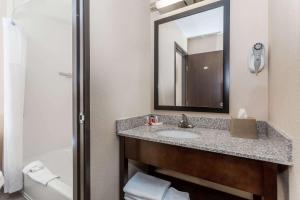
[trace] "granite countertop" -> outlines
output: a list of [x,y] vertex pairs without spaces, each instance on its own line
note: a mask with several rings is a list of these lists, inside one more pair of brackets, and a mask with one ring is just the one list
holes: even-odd
[[[117,134],[121,136],[149,141],[162,143],[211,152],[234,156],[275,163],[285,165],[292,165],[292,142],[281,135],[273,136],[264,135],[264,133],[260,133],[259,139],[247,139],[231,137],[229,130],[223,130],[212,128],[207,128],[198,127],[191,129],[184,129],[178,128],[176,125],[168,124],[157,126],[148,126],[142,125],[134,127],[130,129],[124,130],[121,129],[117,130]],[[199,137],[191,139],[180,139],[158,135],[157,132],[164,130],[176,130],[189,131],[199,135]],[[275,131],[271,129],[271,133]],[[122,125],[124,126],[124,121]]]

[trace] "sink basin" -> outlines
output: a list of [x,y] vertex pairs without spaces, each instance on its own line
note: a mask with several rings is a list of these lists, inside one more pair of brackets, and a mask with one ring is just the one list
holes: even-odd
[[199,135],[191,132],[179,130],[164,130],[162,131],[156,131],[157,135],[165,137],[175,138],[182,139],[194,139],[199,137]]

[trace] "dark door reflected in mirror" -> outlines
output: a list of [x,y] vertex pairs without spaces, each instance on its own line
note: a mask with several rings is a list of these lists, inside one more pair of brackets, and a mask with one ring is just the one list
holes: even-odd
[[155,108],[165,110],[178,110],[216,112],[221,112],[225,113],[229,111],[229,102],[228,98],[229,94],[229,1],[225,0],[196,9],[160,20],[155,22]]

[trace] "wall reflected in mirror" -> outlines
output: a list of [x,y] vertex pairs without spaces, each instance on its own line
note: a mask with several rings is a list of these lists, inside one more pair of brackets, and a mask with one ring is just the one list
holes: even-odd
[[224,105],[223,97],[224,87],[223,73],[224,37],[224,6],[216,8],[164,23],[159,24],[158,29],[158,62],[158,106],[202,107],[222,109]]

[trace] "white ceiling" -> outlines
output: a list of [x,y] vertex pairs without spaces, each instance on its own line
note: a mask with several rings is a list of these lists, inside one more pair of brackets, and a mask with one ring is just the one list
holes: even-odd
[[216,33],[223,33],[223,17],[224,9],[225,8],[222,7],[214,9],[211,10],[190,16],[176,20],[177,25],[181,30],[185,36],[185,37],[190,38],[206,35]]

